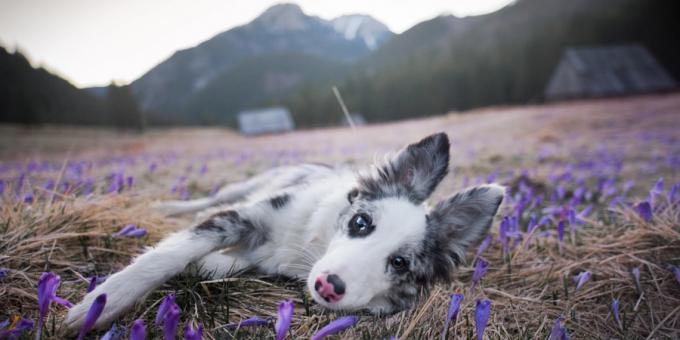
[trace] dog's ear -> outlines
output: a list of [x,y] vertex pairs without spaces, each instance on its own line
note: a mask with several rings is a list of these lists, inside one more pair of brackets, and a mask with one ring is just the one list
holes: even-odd
[[376,165],[376,172],[359,178],[359,190],[362,195],[375,198],[391,196],[407,196],[414,204],[419,204],[429,197],[448,172],[450,143],[448,137],[445,133],[438,133],[427,137],[416,143],[408,145],[394,156],[381,165]]
[[448,275],[452,268],[460,262],[464,255],[467,248],[479,241],[486,235],[490,227],[505,194],[505,187],[493,184],[471,188],[440,201],[428,214],[427,234],[426,239],[429,247],[428,252],[440,257],[435,263],[435,272],[443,276]]

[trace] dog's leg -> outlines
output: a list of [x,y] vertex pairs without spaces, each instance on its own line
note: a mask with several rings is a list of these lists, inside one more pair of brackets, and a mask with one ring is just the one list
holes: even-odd
[[236,274],[240,271],[244,270],[251,266],[252,264],[243,258],[236,255],[226,254],[221,251],[215,251],[196,261],[192,273],[208,279],[219,279],[229,277]]
[[217,205],[234,203],[246,197],[247,195],[256,190],[265,183],[265,177],[261,176],[257,176],[248,180],[234,183],[221,188],[214,196],[185,201],[178,200],[158,202],[153,205],[153,208],[169,216],[197,212]]
[[238,210],[230,210],[218,213],[190,229],[176,233],[161,242],[153,249],[135,259],[133,263],[120,272],[113,275],[102,284],[84,297],[83,301],[71,309],[66,320],[67,326],[72,329],[81,327],[86,314],[95,298],[101,294],[107,294],[107,303],[95,326],[100,327],[108,324],[125,311],[144,298],[145,295],[172,277],[183,271],[189,263],[196,261],[217,250],[228,247],[238,247],[245,250],[254,249],[266,242],[268,235],[268,229],[257,221],[248,218],[249,213],[255,215],[259,207],[255,205]]

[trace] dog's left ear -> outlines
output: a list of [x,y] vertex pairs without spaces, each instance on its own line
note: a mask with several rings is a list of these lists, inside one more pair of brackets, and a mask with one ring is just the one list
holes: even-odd
[[376,166],[376,172],[368,176],[359,177],[359,194],[370,197],[404,196],[414,203],[419,204],[428,198],[448,172],[450,143],[448,137],[445,133],[437,133],[429,136],[416,143],[408,145],[385,163]]
[[442,268],[436,268],[435,271],[446,272],[450,271],[451,267],[458,264],[464,256],[466,249],[480,240],[486,235],[490,227],[505,194],[505,187],[493,184],[480,186],[465,190],[439,202],[428,215],[427,240],[431,240],[432,251],[447,258],[440,259],[439,264]]

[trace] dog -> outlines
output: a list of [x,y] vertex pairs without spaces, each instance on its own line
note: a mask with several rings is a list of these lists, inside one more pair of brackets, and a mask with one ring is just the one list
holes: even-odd
[[376,163],[366,171],[360,172],[318,164],[305,164],[272,169],[245,181],[226,186],[211,198],[161,203],[158,207],[169,214],[196,212],[216,206],[223,206],[187,229],[171,235],[86,295],[79,304],[70,309],[65,323],[72,329],[79,328],[95,298],[106,292],[108,301],[96,325],[100,328],[106,326],[160,285],[189,268],[199,268],[198,273],[211,278],[220,278],[250,267],[262,273],[304,279],[310,294],[318,304],[333,310],[367,310],[376,314],[388,314],[407,309],[437,282],[450,282],[452,274],[463,259],[467,249],[486,235],[503,199],[505,190],[501,185],[489,184],[470,188],[444,199],[431,208],[424,203],[448,172],[450,143],[447,134],[439,133],[427,137]]

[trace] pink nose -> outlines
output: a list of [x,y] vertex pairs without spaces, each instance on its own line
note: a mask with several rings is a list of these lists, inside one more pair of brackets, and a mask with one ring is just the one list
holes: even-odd
[[327,302],[337,302],[343,298],[345,291],[345,284],[338,276],[334,274],[328,275],[322,275],[317,278],[315,282],[315,289],[320,296]]

